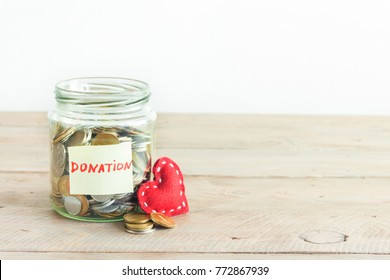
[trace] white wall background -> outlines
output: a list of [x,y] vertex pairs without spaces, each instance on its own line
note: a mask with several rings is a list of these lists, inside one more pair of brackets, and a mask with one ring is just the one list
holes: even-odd
[[326,114],[390,114],[390,0],[329,0],[325,1],[305,0],[274,0],[270,1],[250,0],[138,0],[68,0],[64,1],[44,0],[0,0],[0,110],[48,110],[53,100],[53,87],[56,81],[73,77],[92,76],[112,76],[131,77],[147,81],[152,88],[154,105],[159,112],[220,112]]

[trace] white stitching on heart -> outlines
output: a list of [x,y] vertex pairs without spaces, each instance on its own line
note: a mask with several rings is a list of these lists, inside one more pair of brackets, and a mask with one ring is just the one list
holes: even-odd
[[[156,173],[158,173],[161,171],[161,167],[159,166],[157,169]],[[168,162],[162,160],[161,164],[164,165]],[[182,206],[178,205],[177,210],[181,210]],[[145,207],[150,208],[146,202],[144,202]],[[182,179],[179,180],[180,185],[184,184],[183,183]],[[182,203],[182,204],[184,208],[186,205],[186,204],[183,200]],[[177,169],[175,170],[178,175],[180,175],[179,170]],[[160,178],[158,180],[160,184],[162,182],[162,178]],[[153,186],[154,189],[158,189],[158,186],[156,185]],[[171,163],[168,164],[173,168],[174,168],[174,165]],[[151,212],[158,212],[154,209],[151,209]],[[183,194],[183,191],[180,191],[180,196],[184,195]],[[175,209],[171,209],[168,211],[173,212],[175,211]],[[160,212],[164,214],[166,211],[167,210],[163,210]],[[142,192],[141,196],[145,196],[145,192]],[[149,189],[150,187],[151,186],[146,186],[146,189]]]

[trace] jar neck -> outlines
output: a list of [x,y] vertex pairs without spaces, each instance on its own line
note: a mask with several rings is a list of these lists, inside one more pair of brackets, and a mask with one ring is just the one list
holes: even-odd
[[57,83],[55,88],[56,104],[56,113],[66,118],[74,120],[93,121],[107,121],[132,120],[150,115],[153,111],[150,104],[150,91],[148,85],[141,81],[131,79],[113,78],[98,78],[81,78],[68,80]]

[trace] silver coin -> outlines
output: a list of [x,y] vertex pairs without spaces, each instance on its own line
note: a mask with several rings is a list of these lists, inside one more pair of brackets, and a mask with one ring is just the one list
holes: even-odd
[[58,143],[54,145],[53,146],[52,154],[53,158],[53,163],[57,166],[62,166],[65,164],[66,156],[66,150],[63,144],[62,143]]
[[63,144],[59,143],[58,143],[54,145],[53,144],[52,153],[52,167],[53,175],[57,177],[60,177],[63,173],[65,168],[66,156],[66,150]]
[[133,171],[133,185],[135,185],[135,186],[141,183],[142,183],[143,179],[144,179],[144,175],[143,171],[135,171],[135,168]]
[[110,213],[114,212],[120,208],[120,205],[110,204],[112,205],[110,205],[99,210],[98,211],[102,213]]
[[104,202],[108,201],[112,199],[114,195],[91,195],[91,197],[95,200],[99,202]]
[[125,226],[125,231],[132,234],[142,235],[143,234],[148,234],[154,232],[156,228],[157,227],[153,226],[154,227],[148,230],[142,231],[136,231],[128,229]]
[[136,136],[132,136],[132,143],[134,148],[141,148],[147,146],[149,143],[150,145],[150,140],[151,139],[142,137]]
[[81,212],[82,206],[81,201],[77,198],[73,196],[64,196],[63,198],[64,202],[64,206],[66,210],[68,213],[73,215],[77,215]]
[[146,152],[148,149],[147,145],[140,145],[138,146],[134,146],[133,151],[138,152],[136,153],[142,152]]
[[113,197],[113,199],[117,200],[125,198],[131,196],[132,193],[122,193],[118,194],[115,194]]
[[69,173],[69,157],[67,154],[65,166],[65,170]]
[[133,161],[134,165],[144,172],[144,171],[148,169],[150,165],[150,154],[147,152],[141,152],[137,151],[133,153]]
[[116,199],[115,198],[116,203],[120,204],[129,203],[134,203],[129,201],[131,200],[131,199],[133,195],[133,193],[129,193],[129,194],[122,198]]
[[96,211],[100,211],[105,208],[109,206],[115,202],[115,200],[109,200],[111,201],[107,201],[103,203],[93,204],[91,206],[92,209]]

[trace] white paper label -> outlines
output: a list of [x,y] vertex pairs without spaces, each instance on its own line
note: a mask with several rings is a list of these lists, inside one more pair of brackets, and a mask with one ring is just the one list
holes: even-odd
[[133,187],[132,151],[130,142],[126,142],[120,144],[112,145],[90,146],[76,146],[68,148],[69,156],[69,167],[70,189],[70,194],[81,194],[102,195],[133,192]]

